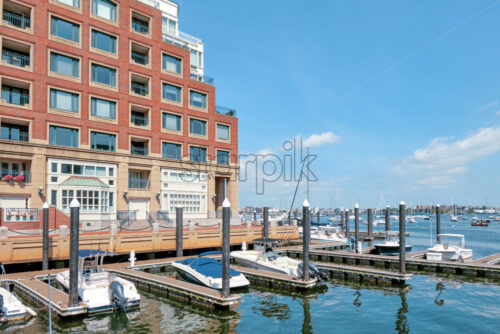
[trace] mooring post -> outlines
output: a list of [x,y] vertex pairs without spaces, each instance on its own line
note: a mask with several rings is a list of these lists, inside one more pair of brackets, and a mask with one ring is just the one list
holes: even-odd
[[264,238],[268,238],[269,234],[269,207],[264,207],[263,210],[263,221],[264,227],[263,236]]
[[371,237],[373,233],[373,209],[369,208],[367,213],[368,225],[368,236]]
[[69,274],[69,304],[72,306],[78,306],[78,278],[79,246],[79,222],[80,204],[76,198],[73,198],[70,204],[70,243]]
[[355,247],[356,253],[360,253],[359,244],[359,206],[356,202],[355,207]]
[[222,205],[223,207],[223,224],[222,231],[223,235],[222,256],[222,297],[229,297],[230,293],[230,230],[230,216],[231,212],[230,203],[226,197]]
[[303,262],[302,266],[303,272],[303,281],[309,281],[310,277],[309,276],[309,257],[310,235],[310,230],[311,218],[309,204],[307,198],[303,203]]
[[183,255],[183,207],[179,204],[176,208],[176,257],[182,257]]
[[320,213],[318,210],[317,215],[317,223],[319,227],[320,224]]
[[391,217],[390,216],[391,212],[390,207],[391,206],[387,205],[385,213],[385,230],[386,232],[390,231],[390,221]]
[[46,201],[43,205],[43,256],[42,269],[44,270],[48,270],[49,260],[49,206],[47,202]]
[[439,240],[438,235],[441,234],[440,214],[440,206],[441,205],[437,204],[436,209],[436,239],[439,243]]
[[340,213],[340,222],[341,230],[344,231],[344,235],[345,235],[345,231],[344,214],[344,210],[345,209],[341,208]]
[[346,209],[344,212],[345,230],[345,237],[348,238],[350,237],[350,233],[349,218],[349,209]]
[[406,219],[405,214],[405,202],[401,201],[399,207],[399,269],[400,273],[404,274],[405,272],[405,255],[406,250],[405,243],[406,239],[405,232],[405,223]]
[[257,214],[255,209],[253,215],[254,219],[254,223],[257,224]]

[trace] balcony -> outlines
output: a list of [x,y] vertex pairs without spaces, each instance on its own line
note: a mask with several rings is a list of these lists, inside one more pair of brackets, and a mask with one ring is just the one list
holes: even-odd
[[[136,32],[141,34],[148,35],[149,33],[149,23],[135,17],[132,17],[132,29]],[[138,15],[135,13],[133,13],[133,15]]]
[[28,17],[22,14],[18,14],[4,9],[3,12],[3,21],[10,25],[23,29],[29,29],[31,28],[30,17]]
[[131,154],[136,155],[146,156],[148,155],[148,151],[147,142],[142,142],[132,141],[131,144]]
[[138,126],[145,127],[148,125],[148,118],[144,116],[139,115],[132,113],[131,116],[131,122],[134,126]]
[[149,57],[146,55],[136,52],[132,51],[131,54],[131,59],[136,63],[143,65],[147,65],[149,62]]
[[214,78],[209,76],[203,75],[199,75],[192,73],[190,74],[190,78],[194,80],[212,85],[214,85]]
[[5,48],[3,48],[2,53],[2,60],[11,65],[13,65],[21,67],[29,67],[30,65],[30,55],[28,54],[9,49]]
[[142,83],[137,82],[133,81],[131,84],[131,89],[135,94],[143,96],[148,96],[149,94],[148,86]]
[[39,210],[37,209],[14,208],[13,208],[7,208],[3,210],[4,212],[4,217],[5,221],[38,221],[39,219]]
[[18,183],[31,183],[31,173],[28,171],[17,170],[5,169],[1,169],[1,181],[3,182]]
[[129,188],[132,189],[149,189],[149,179],[146,177],[138,177],[138,175],[142,175],[138,172],[130,172],[129,175]]
[[11,124],[2,122],[1,127],[1,139],[28,142],[29,140],[29,133],[28,126],[23,125]]
[[229,108],[217,105],[216,106],[216,113],[222,114],[224,115],[236,117],[236,110],[234,109]]
[[23,106],[25,105],[29,105],[30,101],[29,94],[29,90],[26,89],[2,85],[1,98],[5,103]]

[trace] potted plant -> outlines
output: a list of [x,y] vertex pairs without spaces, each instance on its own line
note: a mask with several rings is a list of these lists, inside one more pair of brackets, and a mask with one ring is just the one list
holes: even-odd
[[34,218],[33,212],[29,211],[31,212],[28,212],[29,218],[29,220],[33,220]]
[[12,175],[8,174],[4,176],[3,176],[2,180],[5,182],[12,182],[14,178]]
[[6,214],[6,220],[9,221],[11,220],[12,215],[11,211],[7,211]]
[[20,220],[20,213],[18,212],[16,212],[15,217],[16,215],[16,220]]
[[23,175],[16,175],[18,176],[14,177],[14,181],[18,183],[21,183],[25,181],[25,176]]
[[21,213],[22,220],[26,220],[27,218],[27,214],[25,211]]

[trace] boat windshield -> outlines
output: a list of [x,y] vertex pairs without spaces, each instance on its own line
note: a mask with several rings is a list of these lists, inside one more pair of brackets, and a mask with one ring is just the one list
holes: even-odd
[[455,247],[463,247],[465,246],[462,238],[461,237],[453,236],[440,236],[439,239],[439,244],[441,244],[446,247],[454,246]]
[[276,260],[278,256],[276,252],[271,248],[270,247],[266,247],[266,249],[265,254],[267,258],[271,261],[272,261]]

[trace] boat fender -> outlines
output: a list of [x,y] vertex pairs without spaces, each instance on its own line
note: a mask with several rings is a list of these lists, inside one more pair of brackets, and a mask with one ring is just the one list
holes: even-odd
[[117,281],[113,281],[109,286],[109,294],[111,298],[111,301],[115,308],[118,308],[123,311],[126,312],[128,308],[127,307],[127,299],[124,295],[124,289],[123,285],[119,282]]
[[0,317],[3,317],[4,313],[3,310],[4,300],[3,295],[0,294]]
[[462,255],[459,255],[458,259],[458,263],[459,262],[463,263],[464,261],[464,259]]

